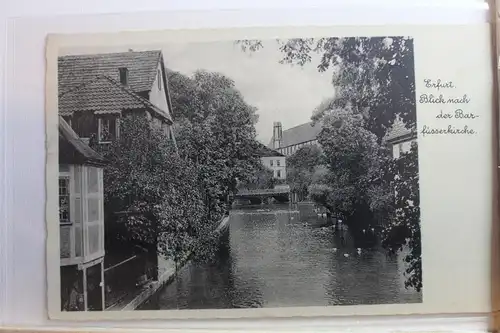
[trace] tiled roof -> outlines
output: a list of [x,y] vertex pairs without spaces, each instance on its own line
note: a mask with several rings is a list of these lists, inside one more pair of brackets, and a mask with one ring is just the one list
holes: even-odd
[[101,113],[119,113],[124,110],[146,108],[154,112],[159,116],[170,121],[170,117],[162,110],[155,106],[149,101],[139,96],[128,88],[112,79],[105,76],[98,76],[62,94],[59,98],[59,115],[69,115],[75,112],[89,111]]
[[78,136],[64,119],[59,115],[59,163],[68,164],[88,164],[86,163],[101,165],[106,164],[106,160],[83,141]]
[[[282,130],[282,135],[281,148],[285,147],[290,146],[309,141],[315,140],[321,131],[322,125],[319,123],[307,122],[309,123],[302,124],[286,130]],[[273,139],[272,137],[269,147],[272,147]]]
[[58,74],[59,92],[62,93],[73,88],[98,75],[105,75],[119,82],[119,68],[124,67],[128,69],[128,83],[132,91],[136,92],[149,91],[151,88],[155,78],[158,65],[161,55],[161,51],[147,51],[135,52],[132,51],[128,52],[101,54],[63,56],[58,58]]

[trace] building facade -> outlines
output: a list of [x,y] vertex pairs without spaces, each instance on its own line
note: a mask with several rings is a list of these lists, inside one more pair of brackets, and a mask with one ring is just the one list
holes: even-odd
[[263,145],[261,145],[259,153],[262,165],[273,172],[273,178],[280,180],[286,180],[286,156],[285,156],[277,151],[269,148]]
[[61,311],[72,311],[103,310],[105,306],[104,257],[104,211],[103,168],[106,163],[104,159],[79,138],[66,121],[60,117],[59,122],[59,207],[60,241],[61,289]]
[[273,127],[273,135],[269,144],[268,147],[286,156],[292,155],[300,148],[307,145],[314,145],[318,144],[317,137],[321,131],[322,128],[320,123],[315,123],[311,122],[299,125],[283,131],[281,122],[274,122]]

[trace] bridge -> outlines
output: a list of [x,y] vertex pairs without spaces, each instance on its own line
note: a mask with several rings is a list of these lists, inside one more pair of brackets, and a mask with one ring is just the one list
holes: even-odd
[[270,200],[272,198],[279,202],[288,202],[290,199],[290,188],[287,186],[283,186],[281,187],[277,187],[273,189],[257,189],[253,190],[243,189],[239,190],[234,196],[235,199],[240,200],[246,200],[252,203],[263,203]]

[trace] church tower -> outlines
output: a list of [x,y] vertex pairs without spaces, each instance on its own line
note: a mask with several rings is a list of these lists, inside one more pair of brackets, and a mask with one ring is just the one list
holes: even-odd
[[273,125],[273,149],[277,149],[281,148],[282,140],[282,126],[281,122],[274,122]]

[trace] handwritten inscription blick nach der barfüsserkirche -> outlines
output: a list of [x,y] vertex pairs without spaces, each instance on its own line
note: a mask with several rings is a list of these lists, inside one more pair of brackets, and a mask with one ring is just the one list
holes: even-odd
[[432,135],[473,135],[477,133],[471,126],[471,121],[480,117],[478,115],[466,110],[468,105],[472,99],[466,94],[457,93],[457,86],[451,81],[444,81],[440,79],[424,79],[424,85],[426,92],[417,97],[420,104],[433,105],[439,107],[436,119],[442,120],[443,125],[424,125],[420,131],[423,136]]

